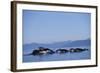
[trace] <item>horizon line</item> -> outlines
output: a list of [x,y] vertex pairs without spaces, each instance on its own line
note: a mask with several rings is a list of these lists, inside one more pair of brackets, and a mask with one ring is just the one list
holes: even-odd
[[[64,42],[71,41],[69,42],[78,41],[80,40],[67,40],[65,41],[61,41],[49,42],[43,43],[39,42],[35,42],[27,43],[24,44],[23,42],[23,45],[28,44],[33,44],[31,43],[40,44],[50,44],[55,43]],[[89,38],[85,39],[80,39],[83,40],[88,40],[86,39],[92,40]]]

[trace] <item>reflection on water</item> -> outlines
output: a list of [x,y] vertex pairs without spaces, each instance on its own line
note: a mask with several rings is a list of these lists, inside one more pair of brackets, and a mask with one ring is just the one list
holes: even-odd
[[74,53],[69,53],[71,52],[61,54],[57,53],[53,54],[50,54],[38,55],[33,56],[35,55],[23,55],[23,62],[35,62],[48,61],[57,61],[70,60],[77,60],[90,59],[91,55],[90,49],[87,51],[80,52]]

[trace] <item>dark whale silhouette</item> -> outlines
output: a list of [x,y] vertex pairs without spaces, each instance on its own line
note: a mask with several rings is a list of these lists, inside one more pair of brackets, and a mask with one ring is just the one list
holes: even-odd
[[87,51],[88,49],[83,48],[85,49],[79,48],[72,48],[69,50],[72,54],[72,52],[78,52]]
[[70,52],[71,53],[76,53],[86,51],[90,50],[85,48],[84,49],[80,48],[70,48],[69,50],[67,49],[58,49],[55,51],[52,50],[48,48],[40,47],[39,48],[32,51],[32,53],[26,55],[26,56],[29,55],[41,55],[48,54],[52,54],[56,53],[61,54]]
[[35,55],[40,55],[47,54],[51,54],[56,53],[54,51],[48,48],[40,47],[38,47],[40,48],[36,50],[32,50],[34,51],[30,54]]
[[65,49],[59,49],[55,51],[57,52],[55,53],[61,53],[59,54],[63,53],[67,53],[69,51]]

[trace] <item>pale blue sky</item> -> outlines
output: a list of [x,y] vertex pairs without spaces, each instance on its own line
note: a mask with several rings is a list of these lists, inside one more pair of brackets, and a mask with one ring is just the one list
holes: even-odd
[[34,43],[48,43],[57,42],[71,40],[81,40],[85,39],[90,38],[90,28],[91,20],[90,22],[91,15],[90,13],[86,13],[70,12],[59,12],[43,11],[37,11],[27,10],[23,10],[23,42],[24,44],[36,42]]

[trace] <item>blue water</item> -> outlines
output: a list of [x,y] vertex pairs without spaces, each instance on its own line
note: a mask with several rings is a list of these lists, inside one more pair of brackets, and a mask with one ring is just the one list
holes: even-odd
[[[90,48],[88,47],[80,47],[82,48],[86,48],[90,50],[76,53],[72,53],[68,52],[69,53],[60,54],[56,53],[52,54],[38,55],[34,56],[35,55],[24,55],[30,53],[32,52],[32,48],[31,50],[24,50],[23,57],[23,62],[37,62],[50,61],[58,61],[71,60],[80,60],[87,59],[91,59],[91,55]],[[68,46],[67,48],[69,48]],[[54,50],[56,50],[55,48]],[[71,48],[71,47],[70,46],[70,48]],[[73,48],[74,48],[74,47],[73,46]],[[52,49],[53,49],[53,48],[52,47]]]

